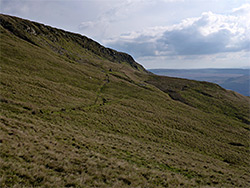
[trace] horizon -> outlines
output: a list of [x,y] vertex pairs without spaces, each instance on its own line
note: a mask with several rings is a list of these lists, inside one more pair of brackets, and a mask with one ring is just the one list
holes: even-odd
[[149,69],[147,70],[153,73],[153,74],[178,78],[182,78],[192,80],[209,82],[217,84],[226,89],[228,89],[239,93],[245,96],[250,96],[250,70],[249,68],[245,69],[239,68],[225,68],[227,69],[219,68],[210,68],[206,69]]
[[115,0],[72,1],[64,0],[60,1],[42,0],[33,1],[23,0],[18,1],[12,0],[0,0],[0,13],[6,14],[23,18],[68,31],[86,36],[109,48],[130,54],[135,60],[147,69],[201,69],[216,68],[223,69],[228,68],[232,69],[250,67],[249,63],[250,55],[250,21],[248,18],[250,15],[250,1],[246,0],[241,0],[237,1],[233,0],[229,3],[225,0],[198,1],[196,0],[128,0]]
[[[249,69],[236,69],[170,70],[159,69],[151,73],[136,62],[129,55],[106,48],[89,38],[62,30],[20,18],[0,14],[0,23],[1,97],[0,145],[1,149],[0,187],[121,187],[237,187],[250,187],[249,176],[250,167],[249,138],[250,123],[249,110],[250,98],[249,79]],[[184,76],[191,76],[188,78],[169,76],[179,72]]]

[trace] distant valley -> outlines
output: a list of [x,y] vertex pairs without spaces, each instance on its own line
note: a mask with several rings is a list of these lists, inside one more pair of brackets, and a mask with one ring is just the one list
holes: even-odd
[[173,77],[183,78],[201,81],[205,81],[212,82],[218,84],[224,88],[227,89],[235,91],[241,94],[246,96],[250,96],[250,69],[149,69],[149,71],[155,74]]
[[[249,175],[250,169],[249,135],[250,125],[249,108],[250,98],[225,89],[213,83],[163,76],[152,74],[147,71],[129,55],[103,46],[88,37],[54,28],[38,23],[11,16],[0,14],[0,129],[0,188],[19,187],[74,187],[81,188],[104,187],[118,187],[122,188],[135,187],[163,188],[168,187],[250,187]],[[228,72],[220,79],[238,78],[241,84],[240,77],[243,73]],[[208,77],[216,77],[216,73],[209,72]]]

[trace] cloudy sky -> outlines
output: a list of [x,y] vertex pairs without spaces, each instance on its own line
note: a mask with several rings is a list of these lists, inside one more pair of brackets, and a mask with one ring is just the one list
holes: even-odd
[[85,35],[95,40],[108,47],[131,54],[140,64],[147,68],[235,68],[250,67],[250,0],[0,0],[0,9],[1,13],[18,16],[59,28]]

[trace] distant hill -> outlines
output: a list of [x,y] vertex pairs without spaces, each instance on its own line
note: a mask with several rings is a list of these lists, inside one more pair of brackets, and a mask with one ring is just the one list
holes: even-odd
[[250,69],[150,69],[151,72],[160,75],[183,78],[201,81],[205,81],[212,82],[218,84],[224,88],[227,89],[235,91],[241,94],[246,96],[250,96]]
[[147,71],[133,59],[130,55],[109,49],[86,37],[19,18],[0,14],[0,168],[0,187],[136,187],[250,187],[249,176],[250,167],[249,140],[250,123],[249,112],[249,98],[232,91],[226,90],[216,84],[155,75]]

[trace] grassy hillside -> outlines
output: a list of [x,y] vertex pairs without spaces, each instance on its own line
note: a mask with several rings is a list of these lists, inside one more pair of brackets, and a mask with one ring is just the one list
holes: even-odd
[[0,187],[161,187],[249,187],[249,133],[250,129],[249,106],[250,99],[237,93],[226,90],[214,84],[159,76],[148,73],[144,68],[134,61],[131,56],[108,49],[85,37],[14,17],[1,15],[0,37],[1,73],[0,85],[1,89],[0,138]]

